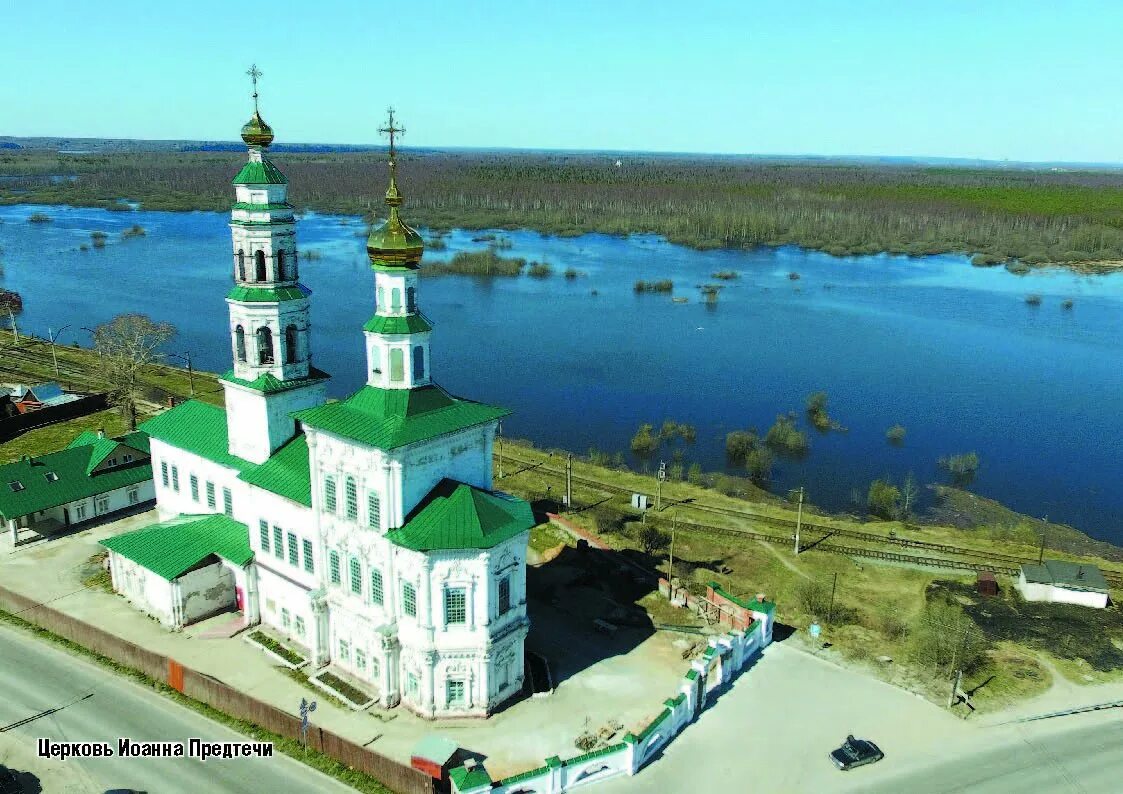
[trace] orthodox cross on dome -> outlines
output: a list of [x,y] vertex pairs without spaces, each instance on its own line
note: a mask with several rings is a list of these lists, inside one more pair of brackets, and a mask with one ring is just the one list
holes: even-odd
[[389,137],[389,157],[388,161],[390,176],[390,183],[386,195],[386,203],[394,209],[402,204],[402,198],[396,184],[396,160],[395,137],[405,133],[405,129],[395,125],[394,110],[391,106],[388,110],[388,120],[385,126],[378,129],[380,133]]
[[389,152],[391,165],[393,165],[396,151],[395,148],[395,135],[404,135],[405,131],[405,127],[396,127],[394,121],[394,110],[391,106],[388,110],[388,120],[386,126],[378,129],[380,133],[389,137]]
[[252,64],[250,68],[246,73],[251,79],[253,86],[253,92],[252,96],[255,104],[255,113],[258,113],[258,95],[257,86],[258,78],[264,74],[256,67],[256,64]]

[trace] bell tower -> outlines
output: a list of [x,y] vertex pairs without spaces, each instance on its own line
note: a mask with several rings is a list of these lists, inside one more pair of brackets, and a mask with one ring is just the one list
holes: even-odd
[[367,385],[387,389],[408,389],[431,384],[429,350],[431,326],[418,309],[418,270],[423,253],[423,241],[419,234],[400,219],[400,210],[403,200],[396,183],[396,136],[403,134],[404,129],[395,125],[394,111],[390,108],[388,124],[379,131],[389,137],[389,185],[385,198],[389,217],[383,225],[371,231],[367,241],[367,251],[375,277],[376,308],[374,316],[363,326],[367,353]]
[[292,412],[324,403],[327,375],[312,367],[309,318],[311,291],[300,283],[293,208],[287,201],[287,179],[265,154],[275,135],[261,117],[258,104],[257,80],[262,74],[254,65],[247,73],[253,81],[254,114],[240,132],[248,148],[248,160],[233,180],[236,200],[231,211],[234,286],[227,295],[233,368],[221,377],[226,396],[230,453],[255,463],[261,463],[296,433]]

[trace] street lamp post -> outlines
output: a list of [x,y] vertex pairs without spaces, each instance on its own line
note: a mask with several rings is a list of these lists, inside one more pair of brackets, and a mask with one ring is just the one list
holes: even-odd
[[101,349],[97,347],[96,340],[96,330],[86,327],[81,327],[81,330],[86,330],[91,336],[91,343],[93,347],[98,353],[100,362],[103,358],[103,353]]
[[301,720],[301,733],[302,743],[307,750],[307,730],[309,726],[309,713],[316,710],[317,704],[314,700],[310,702],[306,699],[302,698],[299,709]]
[[56,345],[56,341],[63,331],[70,327],[69,325],[65,325],[56,332],[52,330],[50,326],[48,329],[48,333],[51,345],[51,350],[56,378],[60,378],[60,370],[57,358]]
[[193,379],[193,371],[191,355],[190,351],[185,351],[183,354],[169,353],[165,355],[177,358],[186,362],[187,370],[189,378],[189,384],[190,396],[194,398],[195,394]]

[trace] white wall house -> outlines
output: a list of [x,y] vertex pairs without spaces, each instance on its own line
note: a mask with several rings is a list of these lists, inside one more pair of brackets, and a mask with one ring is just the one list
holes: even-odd
[[[303,649],[317,666],[331,665],[389,707],[401,704],[424,716],[486,716],[522,690],[523,645],[528,629],[525,574],[527,540],[534,521],[529,504],[492,490],[492,446],[503,409],[455,397],[435,384],[430,369],[431,325],[418,309],[418,270],[423,252],[422,238],[401,220],[392,144],[387,222],[370,233],[366,247],[374,274],[374,313],[356,340],[356,360],[364,363],[366,385],[343,401],[326,401],[327,375],[312,366],[309,289],[300,284],[292,208],[287,202],[287,180],[265,154],[273,135],[257,114],[242,131],[249,148],[248,162],[234,179],[236,198],[231,219],[234,286],[226,297],[230,319],[226,329],[234,367],[222,376],[226,409],[190,400],[148,421],[157,506],[163,523],[105,542],[114,552],[114,585],[138,605],[178,626],[205,613],[230,581],[247,624],[260,622],[284,640]],[[193,561],[168,564],[159,556],[137,551],[152,545],[127,540],[144,532],[158,533],[168,547],[190,538]],[[194,578],[207,576],[214,599],[196,607],[185,596]],[[239,573],[240,537],[253,560]]]
[[1046,560],[1041,564],[1022,564],[1016,587],[1027,601],[1068,603],[1104,609],[1108,602],[1108,585],[1100,570],[1095,565],[1057,560]]

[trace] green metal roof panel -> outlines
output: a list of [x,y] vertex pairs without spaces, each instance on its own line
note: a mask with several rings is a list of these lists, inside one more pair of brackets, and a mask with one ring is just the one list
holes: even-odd
[[261,162],[248,161],[232,180],[232,184],[238,185],[287,184],[288,180],[272,162],[263,157]]
[[1110,587],[1097,566],[1090,564],[1058,560],[1045,560],[1043,564],[1025,564],[1021,566],[1027,582],[1056,585],[1070,589],[1100,592],[1107,592]]
[[[7,519],[19,517],[152,479],[151,465],[147,460],[114,467],[90,475],[90,462],[98,447],[84,443],[34,458],[26,457],[0,467],[0,515]],[[116,447],[119,443],[111,439],[103,439]],[[19,490],[13,490],[11,483],[20,483]]]
[[274,303],[292,300],[304,299],[311,294],[311,290],[300,283],[295,286],[288,287],[262,286],[264,287],[235,286],[226,296],[227,300],[242,302],[267,302]]
[[246,565],[253,557],[246,526],[223,514],[207,515],[182,515],[177,518],[102,540],[101,545],[137,563],[161,577],[170,581],[192,568],[212,554],[217,555],[237,565]]
[[449,778],[458,790],[462,791],[492,785],[492,780],[489,774],[482,765],[477,765],[470,769],[463,766],[449,770]]
[[252,468],[253,464],[228,452],[228,432],[226,411],[222,408],[193,400],[189,400],[154,417],[141,425],[142,429],[152,437],[220,464],[242,471]]
[[292,204],[286,203],[267,203],[235,202],[231,206],[231,210],[242,210],[259,212],[268,211],[293,210]]
[[309,460],[306,435],[300,434],[276,451],[267,461],[252,469],[246,471],[239,477],[246,482],[289,499],[305,506],[311,507],[311,485]]
[[287,380],[281,380],[269,373],[261,375],[251,381],[236,377],[233,370],[229,370],[221,376],[220,380],[226,381],[265,393],[281,392],[324,381],[330,378],[327,373],[312,367],[307,378],[295,378]]
[[711,581],[709,584],[715,592],[721,595],[728,600],[748,610],[764,613],[771,616],[775,610],[775,602],[766,601],[759,601],[755,599],[746,599],[737,597],[720,586],[717,582]]
[[507,495],[491,492],[449,479],[443,479],[413,510],[400,528],[391,531],[386,535],[394,544],[417,551],[491,548],[530,529],[535,523],[530,505],[524,501]]
[[411,334],[431,331],[432,327],[425,317],[419,314],[397,317],[391,317],[376,315],[366,322],[363,327],[363,331],[385,334]]
[[393,449],[499,419],[510,414],[509,410],[454,397],[436,385],[409,389],[384,389],[366,386],[345,400],[296,412],[294,416],[307,426],[325,430],[380,449]]

